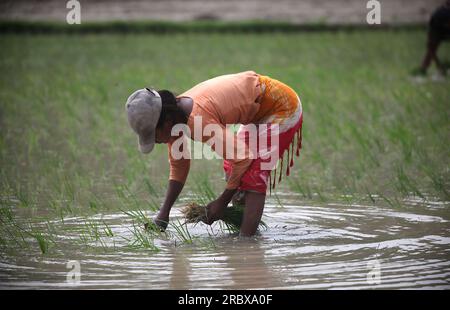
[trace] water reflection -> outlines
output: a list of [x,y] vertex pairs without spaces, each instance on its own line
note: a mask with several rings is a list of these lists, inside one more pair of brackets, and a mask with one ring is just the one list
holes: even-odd
[[266,260],[265,250],[262,246],[262,240],[258,239],[248,239],[246,240],[240,240],[240,242],[235,242],[227,251],[228,253],[226,262],[230,269],[230,274],[234,283],[233,288],[240,289],[254,289],[261,288],[261,289],[280,286],[280,274],[275,274],[271,267],[268,264]]
[[188,256],[184,254],[180,250],[176,249],[172,249],[168,252],[170,252],[172,256],[172,271],[170,276],[169,285],[168,289],[187,289],[191,288],[190,280],[189,279],[189,275],[192,271],[189,261]]
[[218,240],[213,253],[211,250],[204,250],[198,253],[198,249],[189,248],[185,247],[171,250],[170,254],[172,257],[172,270],[169,282],[169,289],[194,289],[199,288],[197,284],[202,283],[202,287],[217,288],[248,289],[262,289],[270,287],[277,287],[281,285],[280,274],[277,274],[267,262],[266,257],[261,238],[242,239],[235,237],[229,237]]

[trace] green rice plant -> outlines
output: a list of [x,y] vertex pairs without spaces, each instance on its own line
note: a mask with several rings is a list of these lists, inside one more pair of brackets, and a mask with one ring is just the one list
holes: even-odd
[[43,254],[44,254],[48,253],[49,249],[49,242],[46,238],[41,232],[37,231],[36,231],[32,233],[32,235],[36,240],[42,253]]
[[84,223],[83,229],[79,235],[79,240],[81,244],[88,248],[92,248],[94,242],[96,246],[100,246],[104,251],[108,251],[112,248],[107,244],[106,239],[109,239],[113,244],[112,249],[114,250],[116,249],[114,237],[114,234],[109,226],[104,221],[100,222],[105,226],[101,227],[100,223],[93,220],[86,219]]
[[140,225],[144,225],[150,223],[152,223],[152,220],[147,216],[143,210],[139,209],[134,209],[136,210],[121,210],[122,212],[132,218],[132,220],[140,224]]
[[54,231],[54,230],[47,222],[47,233],[44,234],[44,233],[30,222],[28,223],[29,229],[27,230],[24,229],[18,225],[16,225],[17,229],[23,231],[24,234],[34,239],[38,244],[40,250],[42,254],[46,254],[49,252],[50,246],[51,245],[55,245],[55,241],[52,235],[52,231]]
[[133,223],[133,229],[128,229],[132,233],[133,237],[132,239],[128,239],[124,237],[121,238],[123,238],[129,242],[128,246],[131,248],[135,249],[139,249],[143,248],[149,250],[153,252],[158,252],[161,250],[154,244],[153,235],[142,229],[141,227],[137,226]]
[[351,205],[353,201],[354,197],[354,195],[350,194],[342,194],[340,197],[345,201],[347,205]]
[[179,219],[178,218],[176,223],[172,222],[169,223],[170,227],[172,227],[175,231],[175,237],[177,237],[180,241],[184,243],[191,244],[193,243],[193,239],[187,227],[186,223],[181,223]]
[[366,194],[369,198],[372,203],[374,204],[376,202],[375,197],[371,192],[367,186],[365,188]]
[[5,245],[6,246],[10,244],[12,244],[20,248],[27,248],[28,244],[26,240],[24,235],[21,230],[16,228],[13,224],[4,222],[1,218],[0,220],[2,222],[1,229],[2,233],[1,235],[8,238],[5,238],[4,246]]
[[320,191],[319,188],[316,188],[316,193],[319,198],[320,201],[323,202],[327,202],[328,200],[324,192]]
[[113,237],[114,235],[114,234],[110,226],[104,221],[102,222],[104,226],[103,230],[105,235],[108,237]]
[[381,166],[380,165],[379,161],[376,157],[374,151],[373,153],[373,148],[369,140],[361,134],[361,129],[357,128],[355,123],[349,123],[348,126],[350,129],[352,134],[356,141],[362,149],[364,155],[371,160],[372,163],[377,167]]
[[16,220],[14,216],[10,207],[2,207],[0,210],[0,216],[1,228],[4,233],[9,236],[9,240],[15,245],[21,248],[28,248],[29,246],[28,238],[32,238],[36,240],[42,253],[45,254],[47,253],[49,248],[49,244],[54,241],[51,235],[51,230],[45,235],[40,231],[32,226],[31,222],[28,223],[29,228],[27,229],[23,227]]
[[379,193],[379,196],[391,207],[397,209],[402,207],[402,205],[400,201],[399,201],[397,197],[394,197],[396,196],[390,198],[381,193]]
[[71,204],[66,204],[62,201],[52,197],[48,199],[48,205],[50,209],[50,210],[54,215],[56,217],[60,219],[63,224],[64,224],[64,218],[68,215],[73,214],[73,211],[70,205]]
[[[126,184],[116,186],[116,194],[121,202],[122,206],[119,210],[130,209],[140,209],[143,204],[145,203],[151,211],[156,212],[159,210],[159,204],[155,200],[155,199],[152,195],[149,200],[143,202],[138,199],[135,193],[132,192]],[[147,184],[151,187],[150,183]]]
[[98,206],[96,201],[95,200],[91,200],[90,202],[89,200],[89,206],[90,210],[94,211],[95,213],[98,209]]
[[90,220],[85,220],[84,225],[85,228],[90,240],[95,241],[99,241],[101,236],[100,234],[100,230],[99,225],[96,221]]
[[277,202],[277,206],[279,207],[283,207],[283,204],[279,196],[275,193],[274,195]]
[[149,210],[153,212],[158,212],[160,207],[159,203],[155,201],[156,200],[152,197],[149,198],[151,199],[146,201],[146,206],[148,206]]
[[406,175],[402,166],[398,166],[400,167],[397,167],[397,178],[398,182],[396,183],[399,190],[403,195],[408,195],[409,192],[412,192],[423,199],[427,199],[425,197],[414,183],[414,181]]
[[425,174],[431,182],[432,185],[435,191],[440,195],[441,195],[443,200],[448,201],[450,200],[450,194],[448,184],[448,178],[445,178],[445,176],[440,174],[439,172],[432,169],[431,168],[424,165],[422,168]]
[[152,184],[151,184],[149,179],[145,177],[144,182],[147,188],[148,193],[152,196],[154,197],[158,197],[158,193],[157,191]]
[[29,207],[31,204],[31,199],[30,199],[28,191],[25,189],[19,184],[17,185],[16,196],[20,203],[19,205],[22,207]]
[[202,174],[196,176],[195,179],[194,191],[195,199],[198,203],[205,205],[206,205],[210,202],[216,199],[217,195],[214,191],[212,186],[207,175]]
[[5,223],[9,223],[13,221],[14,221],[14,217],[13,213],[12,208],[8,206],[5,204],[1,204],[0,207],[0,220]]
[[64,192],[65,193],[64,197],[65,197],[68,199],[69,203],[72,202],[74,202],[76,198],[76,193],[75,186],[69,176],[66,175],[64,178],[63,182]]
[[46,223],[46,228],[49,235],[53,242],[54,241],[53,236],[56,236],[58,234],[57,229],[53,223],[49,220],[47,218]]
[[302,194],[303,198],[312,199],[313,199],[313,193],[311,189],[311,188],[307,182],[302,182],[302,184],[300,184],[299,179],[294,176],[287,178],[287,179],[291,189],[298,193]]

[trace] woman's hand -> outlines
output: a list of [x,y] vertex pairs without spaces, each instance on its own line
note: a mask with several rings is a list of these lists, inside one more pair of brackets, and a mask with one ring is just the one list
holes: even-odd
[[206,224],[210,225],[215,221],[223,218],[225,209],[226,208],[228,203],[219,197],[219,198],[209,203],[206,207],[207,211],[206,212],[206,218],[204,221]]
[[162,211],[160,211],[157,216],[155,216],[152,220],[154,225],[157,227],[163,232],[165,231],[168,225],[169,221],[169,215],[161,212]]
[[209,225],[210,225],[215,221],[223,218],[225,210],[231,200],[233,196],[236,192],[236,189],[225,189],[225,190],[220,197],[215,200],[209,203],[206,207],[207,211],[206,212],[206,218],[203,222]]

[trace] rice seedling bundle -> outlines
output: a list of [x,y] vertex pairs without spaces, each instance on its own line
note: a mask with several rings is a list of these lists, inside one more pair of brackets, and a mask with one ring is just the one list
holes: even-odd
[[[225,209],[223,218],[221,219],[225,224],[229,230],[236,232],[240,230],[242,219],[244,212],[244,205],[233,205],[232,207],[228,207]],[[202,222],[206,221],[207,217],[206,207],[193,202],[186,205],[181,211],[185,218],[187,223],[195,223]],[[267,225],[262,221],[259,222],[259,228],[267,228]]]

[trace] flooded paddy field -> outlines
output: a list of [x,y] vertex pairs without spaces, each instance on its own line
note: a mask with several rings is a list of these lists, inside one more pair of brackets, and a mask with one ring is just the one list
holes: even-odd
[[[411,78],[408,71],[419,62],[425,47],[425,31],[355,31],[350,33],[242,34],[113,35],[3,35],[0,39],[0,215],[0,289],[117,288],[182,289],[223,288],[351,289],[450,289],[449,119],[450,85],[448,78],[434,78],[435,71],[420,79]],[[304,139],[302,152],[289,177],[268,197],[263,218],[268,227],[252,238],[240,238],[218,223],[213,226],[185,224],[179,208],[190,202],[207,203],[224,189],[221,160],[199,160],[193,162],[186,187],[172,211],[167,233],[145,232],[142,226],[158,209],[164,197],[168,176],[167,147],[160,144],[150,156],[139,154],[136,138],[128,127],[124,110],[125,99],[134,89],[146,86],[171,89],[180,93],[208,77],[249,69],[278,78],[298,90],[304,109]],[[444,60],[449,57],[449,45],[444,45],[440,51]]]
[[[103,235],[87,244],[76,242],[81,232],[85,231],[86,218],[73,217],[50,223],[59,234],[54,238],[57,246],[52,255],[43,255],[32,249],[18,256],[2,260],[0,278],[2,288],[143,288],[174,289],[262,289],[266,288],[319,289],[417,288],[450,289],[450,231],[448,213],[441,204],[406,203],[404,208],[399,210],[373,205],[347,205],[343,204],[295,205],[298,199],[283,197],[285,205],[267,204],[264,219],[269,227],[252,238],[241,238],[220,229],[217,224],[211,230],[205,224],[187,225],[192,238],[187,242],[181,239],[173,228],[153,239],[157,249],[140,250],[130,247],[127,239],[134,240],[133,222],[127,215],[119,213],[95,215],[89,219],[100,227],[109,226],[113,236]],[[70,260],[80,261],[81,278],[77,284],[67,280],[67,273],[73,268],[66,265]],[[172,221],[182,215],[176,209]]]

